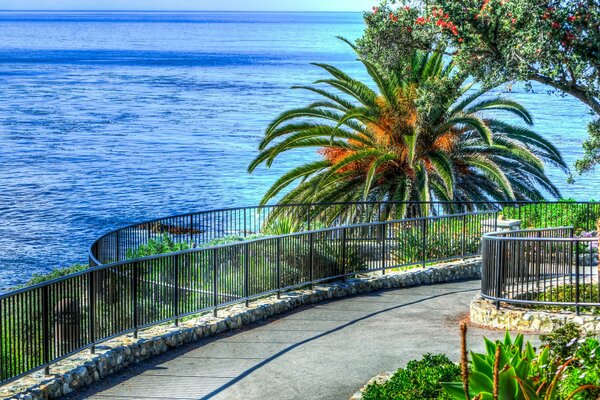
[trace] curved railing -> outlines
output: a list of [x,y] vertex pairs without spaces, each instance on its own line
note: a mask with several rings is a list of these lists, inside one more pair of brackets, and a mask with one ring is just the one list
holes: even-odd
[[600,311],[600,294],[598,267],[598,237],[576,237],[574,227],[558,227],[560,228],[536,229],[489,233],[482,237],[482,297],[495,301],[498,308],[502,302],[523,306],[545,308],[559,305],[562,309],[573,307],[578,314],[582,308],[595,313]]
[[[407,203],[336,203],[237,208],[196,213],[158,219],[109,232],[90,247],[90,269],[54,280],[0,295],[0,382],[5,383],[85,349],[116,336],[132,333],[136,336],[139,329],[211,310],[216,314],[218,308],[231,303],[248,302],[253,298],[352,275],[408,267],[480,254],[481,235],[496,230],[499,212],[508,218],[516,217],[549,225],[588,223],[600,215],[600,203],[467,203],[449,202]],[[129,260],[138,248],[164,235],[174,242],[185,243],[186,250]],[[278,235],[277,222],[288,218],[295,221],[297,233]],[[214,243],[233,234],[235,243],[222,244]],[[411,216],[400,220],[393,219],[397,212]]]

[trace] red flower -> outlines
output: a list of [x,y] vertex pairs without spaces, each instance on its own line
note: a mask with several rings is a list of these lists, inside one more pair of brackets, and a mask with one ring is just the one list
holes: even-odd
[[404,9],[408,11],[409,9],[410,11],[411,7],[407,5],[407,6],[404,7]]
[[463,41],[464,43],[464,39],[461,37],[462,38],[458,38],[458,42],[462,43]]
[[374,13],[376,13],[380,10],[379,9],[378,7],[374,7],[372,8]]
[[553,29],[557,29],[561,27],[560,23],[556,21],[553,21],[551,25]]
[[421,25],[425,24],[425,18],[421,16],[417,18],[415,22],[417,25]]
[[516,18],[512,18],[511,21],[512,24],[515,24],[516,22]]
[[576,19],[576,17],[574,16],[570,16],[566,19],[570,22],[574,22]]

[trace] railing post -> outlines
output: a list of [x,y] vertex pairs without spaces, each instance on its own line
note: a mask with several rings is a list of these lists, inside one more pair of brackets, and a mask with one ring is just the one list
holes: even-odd
[[313,289],[314,271],[314,233],[310,233],[309,236],[309,275],[310,287],[311,291]]
[[307,212],[306,214],[307,230],[310,230],[311,228],[311,222],[310,209],[310,205],[307,205],[306,208]]
[[347,262],[346,258],[347,250],[346,248],[347,244],[346,232],[347,228],[342,228],[342,258],[341,256],[342,262],[341,260],[342,268],[342,279],[344,283],[346,280],[346,272],[347,274],[346,268]]
[[119,230],[117,230],[115,234],[116,240],[115,250],[116,254],[115,255],[117,263],[119,260],[120,262],[120,239]]
[[276,264],[277,286],[277,298],[280,299],[281,297],[281,239],[279,236],[276,240]]
[[245,306],[248,307],[249,305],[249,250],[249,244],[245,242],[244,247],[244,288]]
[[462,241],[461,246],[462,258],[464,261],[466,254],[466,214],[463,214],[462,221]]
[[50,372],[49,368],[50,360],[50,334],[49,297],[49,286],[47,285],[42,287],[42,313],[43,333],[42,331],[43,339],[43,361],[45,366],[44,369],[44,374],[49,376]]
[[426,218],[423,218],[422,221],[422,266],[424,269],[426,265],[427,243],[427,222]]
[[590,202],[586,203],[586,217],[587,215],[586,222],[586,231],[588,231],[589,232],[591,228],[590,225],[591,216],[590,215]]
[[385,275],[387,265],[386,242],[386,225],[384,222],[381,226],[382,246],[382,275]]
[[580,299],[580,287],[579,283],[580,277],[579,279],[580,274],[579,269],[580,265],[579,256],[579,241],[575,239],[575,296],[575,305],[576,313],[579,317],[580,313],[580,309],[579,305]]
[[218,270],[217,265],[218,257],[217,250],[215,247],[212,251],[213,255],[213,303],[214,307],[213,314],[214,317],[217,317],[218,311],[218,276],[217,278]]
[[175,325],[179,327],[179,316],[180,312],[179,308],[180,290],[180,270],[179,265],[180,259],[180,255],[174,255],[174,286],[173,307],[175,319]]
[[95,326],[96,304],[96,293],[95,289],[96,277],[96,273],[97,272],[93,271],[88,274],[88,320],[89,338],[92,345],[90,349],[91,354],[95,354],[95,336],[96,330]]
[[500,299],[502,296],[502,286],[504,263],[504,247],[505,241],[499,239],[496,243],[497,249],[496,254],[497,252],[496,260],[495,265],[496,263],[496,272],[497,270],[496,279],[496,309],[499,310],[500,308]]
[[133,320],[133,326],[134,330],[133,337],[138,338],[139,315],[138,308],[138,284],[139,266],[139,262],[135,262],[133,265],[132,278],[132,284],[131,282],[132,290],[132,298]]
[[246,237],[247,235],[247,221],[246,210],[244,207],[243,212],[243,237]]
[[193,218],[194,214],[190,214],[189,231],[190,241],[190,245],[193,245],[194,241],[194,229]]

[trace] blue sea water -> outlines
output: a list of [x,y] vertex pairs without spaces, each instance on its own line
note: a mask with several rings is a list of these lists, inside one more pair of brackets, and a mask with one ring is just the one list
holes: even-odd
[[[32,274],[86,260],[87,246],[101,233],[126,224],[155,217],[197,210],[256,204],[269,184],[287,168],[316,155],[302,151],[250,176],[245,172],[267,123],[281,111],[307,103],[308,94],[288,88],[293,85],[307,84],[325,75],[309,62],[332,63],[362,79],[367,76],[347,46],[335,38],[337,34],[352,39],[359,37],[364,27],[360,13],[62,13],[0,12],[0,249],[0,291],[27,280]],[[517,85],[507,95],[525,104],[534,114],[537,130],[553,141],[571,164],[582,154],[580,144],[585,135],[585,122],[590,118],[585,107],[573,99],[547,95],[545,87],[535,86],[532,93]],[[565,196],[584,200],[599,196],[600,176],[587,176],[568,186],[565,174],[553,167],[548,170]]]

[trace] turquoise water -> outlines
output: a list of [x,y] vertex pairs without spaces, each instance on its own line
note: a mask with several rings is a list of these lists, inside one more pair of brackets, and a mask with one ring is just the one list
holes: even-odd
[[[283,110],[307,103],[307,94],[287,89],[294,84],[308,84],[324,75],[309,62],[332,63],[360,78],[366,75],[347,46],[336,39],[336,34],[357,39],[364,27],[359,13],[0,13],[0,133],[0,289],[23,282],[33,273],[86,260],[87,245],[102,232],[137,221],[172,214],[204,209],[256,204],[267,186],[287,168],[315,155],[302,151],[276,164],[271,170],[261,170],[249,177],[245,172],[267,123]],[[581,154],[580,143],[585,134],[586,109],[575,100],[548,95],[543,87],[537,86],[532,94],[517,85],[509,95],[527,105],[536,119],[536,129],[559,145],[570,164]],[[549,171],[566,196],[584,200],[598,196],[600,176],[582,178],[574,185],[568,185],[564,174],[551,167]]]

